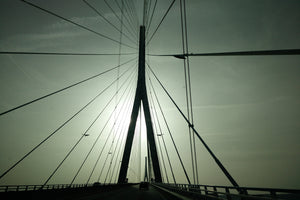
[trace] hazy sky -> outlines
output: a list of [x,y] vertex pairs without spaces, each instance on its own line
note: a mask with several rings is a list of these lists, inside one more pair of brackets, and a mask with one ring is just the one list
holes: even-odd
[[[193,103],[195,127],[213,151],[240,185],[247,186],[289,188],[300,188],[300,100],[300,56],[267,56],[235,57],[190,57]],[[230,0],[226,1],[208,0],[187,0],[188,34],[189,52],[195,53],[300,48],[300,2],[296,0]],[[114,85],[85,110],[1,180],[0,184],[42,184],[48,177],[108,102],[113,101],[91,129],[88,137],[84,137],[80,144],[48,183],[70,183],[80,165],[118,101],[111,99],[117,87],[122,87],[117,97],[129,105],[124,121],[128,122],[136,81],[136,72],[126,91],[125,79],[130,75],[126,73],[119,81],[118,86]],[[94,75],[118,65],[118,56],[51,56],[29,55],[0,55],[0,112],[47,94]],[[0,51],[66,52],[83,53],[118,53],[120,45],[41,11],[17,0],[0,0]],[[117,76],[116,70],[81,85],[0,117],[0,172],[2,173],[73,115],[113,81]],[[30,0],[35,4],[119,41],[120,34],[102,19],[82,1],[78,0]],[[172,57],[146,57],[149,63],[182,110],[186,111],[183,61]],[[182,53],[179,2],[177,1],[147,48],[148,53],[159,54]],[[189,146],[188,129],[183,119],[152,77],[152,81],[165,113],[176,143],[192,181]],[[230,185],[230,184],[203,147],[197,139],[197,154],[200,184]],[[85,183],[111,129],[106,128],[75,182]],[[163,124],[164,135],[176,176],[177,183],[186,181],[166,128]],[[153,32],[172,0],[158,0],[157,7],[149,33]],[[103,0],[88,0],[98,9],[116,26],[120,28],[120,24]],[[135,181],[138,173],[138,143],[135,138],[132,158],[128,174],[131,181]],[[117,152],[108,148],[104,150],[90,182],[96,181],[100,173],[106,156],[117,157]],[[145,149],[145,129],[142,133],[141,173],[143,176]],[[120,68],[119,74],[136,64],[136,60]],[[121,63],[138,56],[134,55],[121,56]],[[122,46],[122,53],[137,52],[137,50]],[[142,6],[133,1],[136,7],[140,19]],[[111,136],[107,142],[113,146],[123,146],[117,142],[113,143]],[[122,41],[135,47],[137,46],[123,36]],[[108,1],[115,10],[120,13],[114,1]],[[123,114],[113,114],[109,125],[113,124],[113,119]],[[103,173],[110,167],[106,163]],[[124,27],[125,34],[132,37]],[[167,175],[171,181],[170,169]],[[133,30],[126,22],[127,29]],[[101,183],[106,178],[102,174]]]

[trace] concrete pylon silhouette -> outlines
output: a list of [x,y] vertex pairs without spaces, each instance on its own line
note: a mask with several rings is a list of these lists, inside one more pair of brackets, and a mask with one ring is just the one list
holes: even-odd
[[156,182],[162,182],[162,180],[158,158],[155,142],[153,129],[148,100],[146,87],[145,76],[145,26],[140,26],[139,47],[139,57],[138,76],[137,87],[135,96],[134,103],[131,115],[131,120],[129,125],[127,137],[124,150],[123,155],[120,171],[118,179],[118,183],[125,183],[127,174],[132,145],[138,114],[142,102],[144,112],[146,125],[147,135],[147,140],[149,145],[151,157],[155,179]]

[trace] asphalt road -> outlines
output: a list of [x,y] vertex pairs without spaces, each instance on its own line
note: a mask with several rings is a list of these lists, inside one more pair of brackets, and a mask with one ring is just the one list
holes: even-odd
[[150,184],[149,189],[145,189],[139,190],[139,184],[135,185],[123,185],[119,187],[98,187],[81,188],[58,190],[32,191],[24,192],[6,192],[0,193],[0,199],[11,199],[34,200],[41,200],[39,199],[48,200],[124,200],[177,200],[183,198],[178,198],[163,190],[158,189]]
[[84,196],[79,197],[74,199],[79,200],[107,200],[123,200],[121,199],[128,200],[165,200],[170,199],[167,194],[162,193],[154,187],[150,186],[148,190],[142,189],[144,190],[139,190],[139,185],[133,185],[135,186],[130,186],[118,189],[111,191],[95,194]]

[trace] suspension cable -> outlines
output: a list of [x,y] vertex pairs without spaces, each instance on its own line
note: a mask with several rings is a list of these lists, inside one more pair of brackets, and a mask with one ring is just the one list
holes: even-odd
[[198,138],[202,143],[209,153],[213,158],[222,171],[228,179],[232,184],[233,186],[238,187],[240,187],[239,186],[232,176],[230,174],[223,165],[220,161],[214,154],[205,142],[201,137],[193,125],[187,118],[178,106],[174,100],[166,89],[156,75],[149,65],[147,64],[150,70],[164,91],[170,99],[174,105],[180,113],[184,119],[193,130],[196,135]]
[[152,21],[156,8],[157,4],[157,0],[155,0],[154,6],[152,10],[152,13],[150,18],[149,23],[147,27],[146,34],[146,38],[148,35],[149,31]]
[[[85,157],[85,158],[82,163],[78,170],[77,171],[70,184],[71,185],[72,185],[80,171],[81,171],[82,168],[88,158],[90,154],[94,148],[99,139],[103,132],[104,128],[103,127],[102,131],[100,131],[97,137],[89,151]],[[114,95],[106,105],[101,112],[97,117],[94,122],[99,118],[100,114],[104,112],[104,111],[107,107],[112,101],[113,98],[115,97],[116,93]],[[107,121],[104,127],[106,127],[106,124],[109,122]],[[127,89],[126,87],[125,92]]]
[[[128,128],[128,123],[125,127],[125,125],[122,126],[122,131],[121,129],[120,134],[122,134],[121,144],[120,145],[116,145],[118,146],[118,152],[117,154],[115,163],[113,168],[112,175],[110,181],[111,183],[113,176],[113,174],[115,170],[116,165],[118,164],[118,160],[121,160],[121,155],[120,153],[123,145],[122,144],[125,144],[125,140],[126,132],[127,131],[126,128]],[[130,115],[130,108],[132,108],[132,104],[129,102],[133,102],[134,97],[133,88],[132,89],[131,97],[129,97],[130,101],[129,100],[126,106],[128,108],[125,108],[126,111],[124,112],[123,119]],[[116,170],[116,177],[118,173],[118,170]],[[115,181],[116,183],[116,180]]]
[[144,1],[144,15],[143,13],[144,17],[144,24],[143,24],[146,28],[148,25],[149,11],[149,9],[151,5],[151,0],[147,0],[149,1]]
[[[160,123],[158,119],[157,110],[155,107],[155,104],[153,98],[151,87],[150,88],[149,92],[150,94],[150,106],[152,113],[153,119],[155,130],[157,134],[156,133],[159,149],[161,154],[161,158],[162,162],[166,177],[167,181],[168,184],[169,182],[169,180],[166,168],[165,160],[164,159],[163,152],[161,146],[161,142],[160,142],[158,133],[160,133],[160,136],[162,136],[163,135]],[[159,127],[160,132],[158,130]],[[175,183],[177,182],[175,181],[174,181]],[[152,108],[151,106],[152,104]],[[150,77],[149,78],[150,80]],[[167,154],[167,151],[166,152]]]
[[[110,159],[108,170],[105,177],[103,184],[105,184],[108,177],[110,170],[111,172],[111,167],[113,159],[115,154],[112,153],[115,152],[115,148],[113,151],[113,142],[112,144],[109,149],[109,153],[107,154],[107,158],[110,154],[111,156],[111,161]],[[119,143],[120,138],[121,134],[118,134],[117,144]],[[117,128],[117,132],[118,131],[120,127],[120,123]],[[117,136],[115,135],[113,139],[114,142],[115,137]],[[106,164],[105,162],[104,165]],[[115,146],[117,147],[117,145]]]
[[[104,1],[107,6],[112,12],[117,19],[121,22],[121,20],[118,15],[117,15],[115,11],[111,6],[106,0],[104,0]],[[135,31],[134,33],[131,31],[130,30],[125,24],[124,26],[125,28],[128,32],[129,33],[133,36],[133,38],[137,37],[137,33]]]
[[[119,132],[117,142],[115,147],[113,151],[111,152],[115,152],[118,150],[115,150],[121,146],[122,145],[118,145],[120,141],[121,135],[123,136],[126,134],[121,134],[123,131],[125,127],[124,123],[123,125],[122,123],[122,127],[121,124],[119,124],[117,128],[117,133],[118,132]],[[111,157],[111,160],[108,171],[105,178],[104,182],[105,184],[108,177],[110,169],[111,171],[111,166],[114,158],[115,158],[117,163],[117,159],[119,154],[119,152],[116,157],[114,156],[117,154],[113,153]],[[127,110],[127,112],[122,112],[121,121],[125,121],[124,120],[126,117],[125,113],[126,114],[128,114],[129,108],[129,103],[128,103],[124,110]],[[114,165],[111,177],[109,182],[111,182],[111,181],[113,174],[115,166],[116,165]],[[122,130],[118,131],[120,129],[120,125]],[[113,147],[113,145],[111,145],[111,150]]]
[[[97,159],[91,172],[89,178],[88,176],[87,185],[92,175],[93,174],[96,167],[103,152],[109,137],[106,140],[104,145]],[[115,107],[113,111],[110,115],[104,126],[101,131],[101,135],[102,133],[106,127],[108,123],[111,119],[113,115],[116,110],[116,109]],[[119,103],[121,100],[121,99],[126,92],[125,91],[127,90],[125,90],[121,97]],[[126,99],[130,93],[127,93],[127,97],[124,98]],[[118,114],[120,114],[122,109],[121,108]],[[122,106],[123,107],[126,101],[125,101]],[[111,133],[113,129],[113,127],[110,132]],[[109,133],[108,137],[110,135]],[[92,149],[91,147],[91,149],[90,152]],[[94,148],[94,145],[93,146]]]
[[127,2],[129,9],[130,7],[135,17],[137,25],[141,24],[140,23],[139,17],[138,16],[136,7],[134,3],[132,3],[134,2],[130,0],[128,1],[124,1]]
[[[110,134],[108,134],[108,136],[100,152],[94,165],[87,182],[88,183],[91,177],[94,172],[95,169],[98,164],[99,161],[101,157],[108,140]],[[102,168],[98,177],[98,183],[99,181],[101,176],[104,169],[104,166],[105,164],[107,159],[106,158],[103,166],[102,167]],[[124,101],[122,105],[123,108],[126,104],[128,105],[130,101]],[[112,113],[107,121],[105,125],[106,126],[107,124],[111,118],[113,114],[114,113]],[[124,98],[127,99],[129,95],[132,92],[128,92],[126,97]],[[121,113],[122,109],[119,111],[119,115]],[[131,89],[128,91],[132,91],[132,87]],[[113,129],[111,129],[110,132],[111,133]],[[102,130],[103,131],[105,127]],[[115,112],[114,110],[113,112]]]
[[140,23],[139,24],[139,19],[137,13],[135,5],[131,2],[133,1],[128,0],[130,1],[125,1],[128,8],[131,12],[133,16],[134,20],[135,18],[136,23],[136,27],[138,27]]
[[[120,145],[117,144],[114,151],[115,152],[117,151],[116,159],[113,167],[112,174],[110,178],[109,184],[110,182],[111,184],[113,177],[113,176],[116,166],[118,163],[121,147],[122,145]],[[121,131],[120,130],[120,135],[122,135],[121,142],[121,144],[122,144],[122,142],[124,139],[126,134],[125,133],[126,129],[124,128],[126,128],[124,124]],[[129,104],[128,104],[126,109],[125,110],[127,111],[123,112],[128,114],[129,112]],[[126,119],[126,116],[127,115],[123,116],[123,121],[125,117]]]
[[150,11],[152,4],[152,0],[149,0],[149,3],[147,13],[146,23],[146,27],[150,26],[149,25],[149,21],[150,17],[149,19],[150,15]]
[[[186,57],[188,58],[183,60],[184,67],[185,87],[186,97],[187,115],[189,121],[190,119],[193,124],[192,102],[191,89],[190,73],[189,66],[189,57]],[[189,53],[188,52],[187,29],[186,23],[185,2],[186,1],[180,0],[180,1],[180,7],[181,25],[182,45],[183,54]],[[195,147],[194,142],[194,134],[189,126],[188,127],[189,135],[190,149],[192,165],[192,169],[194,184],[196,184],[196,177],[199,178],[194,174],[198,174],[194,171],[197,170],[196,164],[196,153],[194,147]]]
[[151,41],[153,37],[156,33],[159,28],[167,15],[174,4],[176,0],[173,0],[169,7],[165,13],[163,17],[155,30],[152,34],[149,40],[148,40],[146,45],[148,45],[150,41]]
[[[116,139],[119,128],[119,125],[117,129],[115,129],[115,128],[117,121],[118,117],[116,111],[114,117],[114,122],[112,128],[114,129],[113,132],[113,137],[109,152],[110,151],[112,152],[115,152],[110,150],[115,148],[114,147],[115,139]],[[122,4],[120,8],[120,6],[116,0],[115,2],[119,8],[121,12],[120,25],[121,32],[122,30],[123,32],[124,18],[125,18],[124,11],[124,4],[123,0],[121,0]],[[104,182],[105,183],[109,174],[111,167],[113,159],[113,158],[115,154],[111,154],[110,162],[109,167],[109,169],[106,175]],[[117,110],[118,106],[118,102],[117,104],[118,98],[118,94],[115,99],[116,103],[115,107]],[[118,63],[120,63],[121,56],[118,56]],[[120,34],[120,43],[122,40],[122,34]],[[119,45],[119,54],[121,51],[121,45]],[[118,89],[119,85],[117,82],[116,89]],[[117,72],[117,78],[119,75],[119,69]],[[118,139],[119,141],[119,136]]]
[[[173,170],[170,160],[169,156],[165,142],[163,135],[163,131],[162,130],[161,125],[158,120],[158,123],[162,139],[164,147],[167,157],[168,161],[172,176],[174,182],[176,185],[176,181]],[[156,118],[158,119],[157,109],[156,111],[155,109]],[[153,97],[151,97],[153,101],[154,103]]]
[[[150,78],[150,84],[152,87],[152,89],[156,98],[156,100],[158,104],[159,108],[164,120],[166,126],[168,131],[173,144],[178,157],[184,172],[187,180],[190,185],[191,183],[186,170],[185,168],[182,160],[177,147],[176,145],[173,137],[168,124],[164,114],[162,108],[155,91],[151,80]],[[148,63],[147,65],[149,66]]]
[[[53,16],[57,17],[70,23],[85,30],[86,30],[99,36],[107,39],[116,43],[118,43],[120,42],[112,38],[101,33],[95,31],[85,26],[79,24],[73,21],[59,15],[53,12],[43,8],[39,6],[27,1],[28,0],[19,0],[33,7],[38,8],[38,9],[43,11]],[[123,43],[121,44],[130,48],[136,49],[136,48],[126,44]]]
[[89,4],[87,0],[83,0],[84,3],[88,5],[86,6],[88,6],[101,17],[110,25],[120,33],[122,34],[128,39],[135,44],[137,44],[137,42],[132,39],[126,34],[123,32],[118,28],[111,22],[102,14],[101,13],[101,12],[92,5],[90,3]]
[[116,69],[136,59],[137,58],[133,58],[123,63],[105,71],[90,77],[83,80],[75,83],[64,88],[60,89],[56,91],[43,96],[30,101],[15,107],[1,113],[0,112],[0,116],[1,116],[8,113],[26,106],[36,102],[43,99],[51,96],[58,93],[68,89],[85,82],[100,76],[106,73]]
[[[119,4],[117,0],[115,0],[115,2],[117,6],[121,12],[122,16],[124,14],[123,19],[124,17],[130,27],[137,32],[137,27],[132,24],[132,20],[128,19],[126,15],[125,16],[124,11],[123,9],[125,8],[124,5],[124,0],[121,1],[123,5],[121,7]],[[124,20],[121,20],[122,17],[120,19],[121,22],[122,21]],[[128,13],[127,15],[129,16]]]
[[126,1],[124,1],[125,8],[128,13],[130,14],[132,21],[132,22],[134,26],[135,28],[136,26],[136,32],[138,31],[138,27],[139,25],[136,13],[136,10],[130,7],[128,2]]
[[[121,145],[118,146],[120,146],[118,151],[118,155],[117,158],[120,158],[116,160],[114,168],[117,164],[117,168],[114,182],[117,182],[118,174],[118,173],[120,170],[120,168],[122,160],[122,155],[120,153],[124,151],[125,147],[125,146],[127,135],[128,131],[127,133],[128,127],[129,125],[125,126],[127,127],[123,126],[123,134],[122,141]],[[128,99],[132,99],[128,101],[127,108],[127,117],[129,113],[130,116],[130,110],[132,109],[134,97],[135,97],[135,93],[132,93],[131,97]],[[132,91],[134,90],[132,87]],[[126,127],[127,129],[127,130],[125,129]],[[121,162],[118,162],[119,161]]]
[[[194,124],[194,116],[193,111],[192,94],[191,80],[190,71],[190,66],[189,57],[187,57],[187,61],[188,77],[189,89],[190,103],[190,107],[191,123]],[[199,184],[198,164],[197,157],[197,151],[195,141],[195,134],[196,133],[192,132],[193,149],[194,153],[195,164],[196,182],[197,180],[196,184]],[[186,0],[183,0],[184,21],[185,27],[184,26],[185,32],[185,37],[186,49],[186,53],[189,54],[188,38],[187,27],[187,23],[186,6]]]
[[[83,110],[87,107],[94,101],[109,88],[118,80],[115,80],[111,83],[103,90],[78,111],[73,115],[66,121],[62,124],[55,130],[43,140],[31,150],[26,154],[19,160],[14,164],[0,176],[0,180],[2,178],[10,171],[14,168],[27,157],[34,151],[50,138],[62,128],[76,116]],[[122,74],[123,76],[127,71],[128,73],[128,69]]]
[[[82,136],[80,138],[74,145],[64,158],[59,164],[57,167],[48,178],[43,185],[42,188],[46,185],[53,176],[61,166],[64,162],[69,156],[80,142],[85,136],[85,135],[90,129],[94,124],[100,116],[103,113],[101,112],[92,123],[86,130]],[[127,81],[131,75],[130,74],[124,82],[128,82]],[[114,99],[114,97],[117,93],[117,91],[113,97]],[[110,100],[108,104],[111,102]],[[120,89],[122,88],[121,86]],[[107,107],[106,105],[105,108]]]
[[130,9],[129,7],[128,9],[128,4],[126,2],[128,1],[123,0],[124,6],[124,8],[128,16],[128,17],[133,25],[137,30],[137,24],[135,24],[136,19],[135,19],[131,10]]

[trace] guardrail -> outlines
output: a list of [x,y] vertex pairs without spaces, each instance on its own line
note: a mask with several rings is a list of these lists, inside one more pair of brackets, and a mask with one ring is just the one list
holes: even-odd
[[[13,192],[28,191],[47,190],[63,189],[74,188],[75,190],[75,188],[94,187],[99,187],[92,184],[49,184],[49,185],[42,186],[44,185],[0,185],[0,192]],[[98,185],[101,186],[105,186],[114,185],[116,184],[108,184],[104,185]]]
[[201,185],[177,184],[153,183],[153,184],[175,192],[185,194],[183,195],[191,196],[194,198],[211,200],[255,200],[286,200],[284,199],[293,200],[300,200],[300,190],[290,189],[261,188],[247,187],[239,187],[223,186]]

